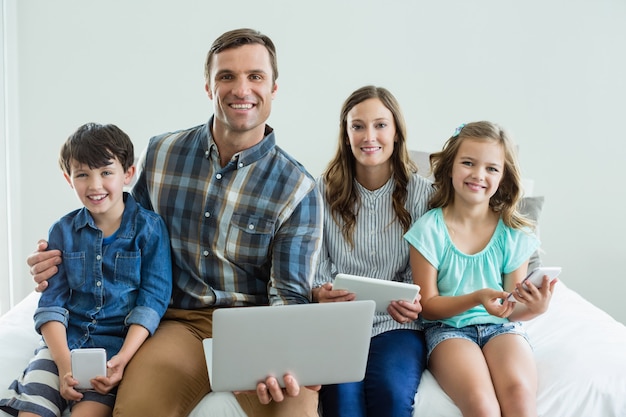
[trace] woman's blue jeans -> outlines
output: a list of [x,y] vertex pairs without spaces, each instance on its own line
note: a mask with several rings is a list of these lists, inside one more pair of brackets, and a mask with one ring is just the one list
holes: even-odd
[[414,399],[426,361],[426,346],[423,332],[412,330],[394,330],[377,335],[371,339],[367,366],[364,381],[323,386],[320,392],[320,399],[323,417],[412,417]]

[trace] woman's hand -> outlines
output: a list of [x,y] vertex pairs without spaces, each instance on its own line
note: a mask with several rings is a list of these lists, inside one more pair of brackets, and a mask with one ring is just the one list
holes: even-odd
[[354,293],[351,293],[346,290],[332,290],[332,283],[328,282],[321,286],[313,289],[312,294],[313,301],[321,303],[328,302],[349,301],[353,301],[356,297]]
[[414,302],[412,303],[402,300],[395,300],[390,303],[386,311],[399,323],[408,323],[417,319],[422,309],[420,302],[421,296],[419,293]]

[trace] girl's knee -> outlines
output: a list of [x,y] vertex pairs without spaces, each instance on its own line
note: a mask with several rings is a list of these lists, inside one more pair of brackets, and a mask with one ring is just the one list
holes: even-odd
[[522,383],[515,384],[508,386],[503,397],[507,401],[503,401],[501,405],[503,415],[520,415],[520,413],[524,415],[530,415],[529,413],[534,409],[536,413],[536,391],[527,385]]
[[471,416],[500,417],[501,413],[500,406],[496,397],[479,392],[474,392],[467,395],[461,404],[457,404],[461,410],[463,415]]

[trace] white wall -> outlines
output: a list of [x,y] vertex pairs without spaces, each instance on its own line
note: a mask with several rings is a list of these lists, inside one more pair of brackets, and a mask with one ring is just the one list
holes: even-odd
[[21,217],[13,231],[19,244],[14,253],[15,273],[23,293],[33,288],[24,260],[55,219],[79,204],[57,168],[56,156],[61,143],[79,125],[87,121],[112,122],[129,133],[140,151],[152,135],[205,122],[213,110],[203,90],[203,62],[210,43],[224,31],[238,27],[254,27],[270,35],[277,45],[280,71],[278,92],[270,122],[276,129],[279,143],[318,176],[335,148],[339,107],[351,91],[367,83],[386,86],[398,97],[408,121],[410,147],[436,151],[461,122],[482,119],[496,121],[510,129],[520,146],[524,175],[535,179],[535,193],[547,196],[541,222],[545,264],[564,266],[563,281],[626,324],[626,310],[622,301],[626,286],[621,260],[626,256],[624,212],[626,131],[624,126],[626,87],[626,4],[623,0],[433,1],[410,0],[352,1],[320,0],[306,3],[290,0],[260,2],[166,1],[3,0],[16,7],[19,106],[8,110],[18,113],[13,140],[19,143],[19,193],[15,195]]
[[16,212],[16,199],[7,198],[16,189],[19,163],[19,141],[8,139],[13,137],[18,124],[17,113],[17,81],[14,77],[17,73],[17,40],[15,18],[15,4],[8,3],[3,0],[0,10],[0,93],[1,99],[0,104],[0,175],[2,179],[0,185],[0,238],[0,312],[4,312],[23,297],[23,293],[15,289],[13,280],[6,278],[11,276],[14,246],[19,243],[18,229],[14,227],[14,221],[19,220],[19,216]]

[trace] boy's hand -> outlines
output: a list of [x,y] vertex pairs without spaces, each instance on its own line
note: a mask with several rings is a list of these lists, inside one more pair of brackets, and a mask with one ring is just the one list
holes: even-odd
[[107,362],[107,377],[101,376],[95,378],[90,381],[98,393],[102,394],[106,394],[121,382],[126,364],[116,355]]
[[63,398],[69,401],[79,401],[83,398],[83,394],[75,390],[74,388],[78,383],[78,381],[74,379],[71,372],[67,372],[61,377],[59,377],[60,385],[60,393]]

